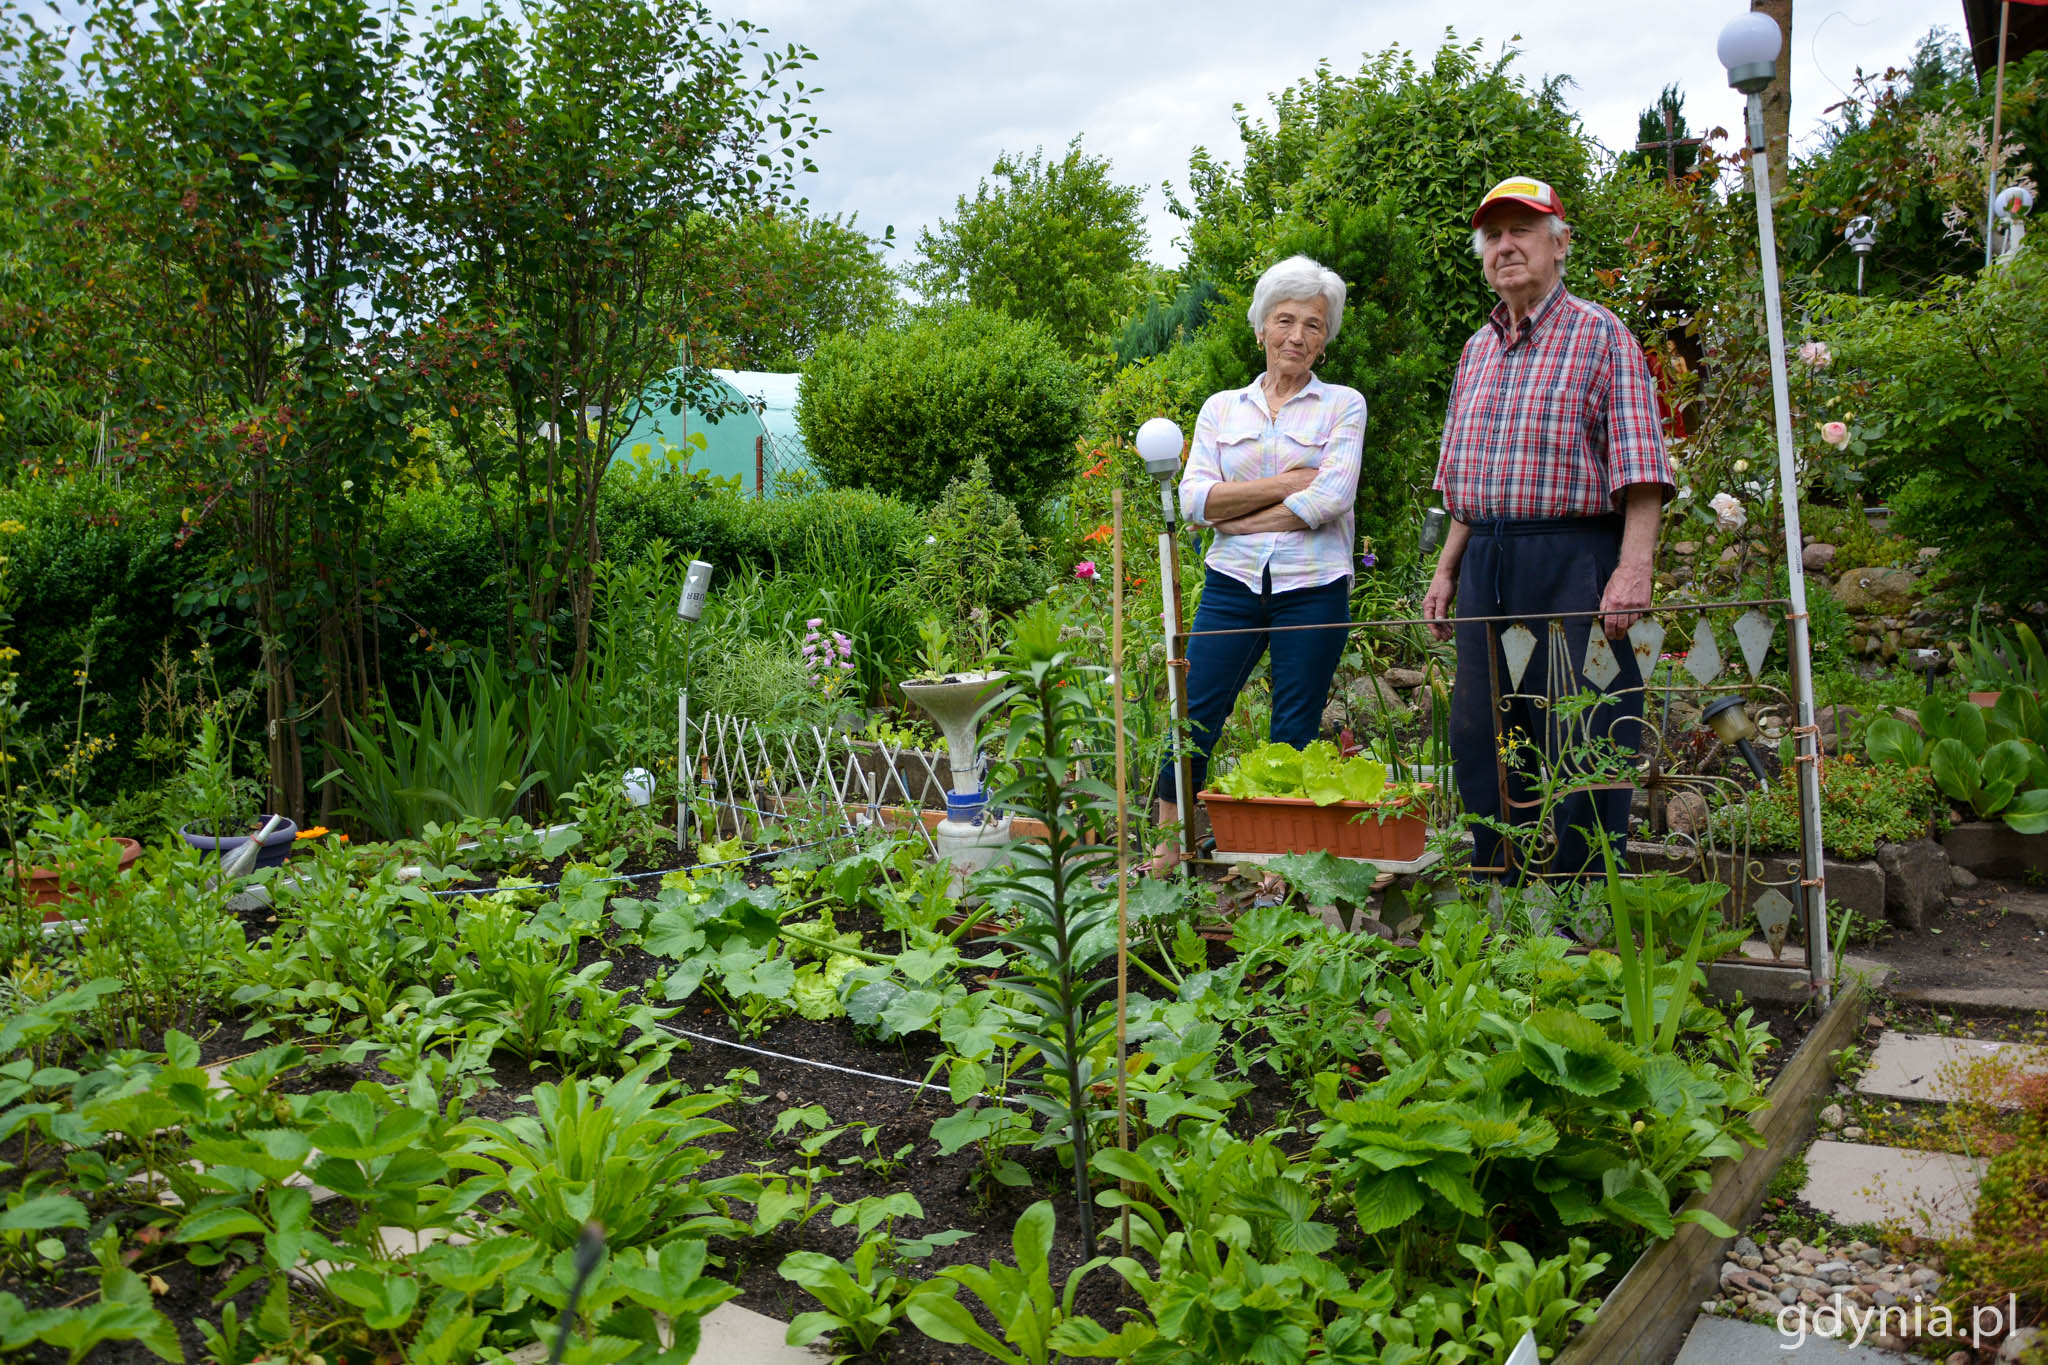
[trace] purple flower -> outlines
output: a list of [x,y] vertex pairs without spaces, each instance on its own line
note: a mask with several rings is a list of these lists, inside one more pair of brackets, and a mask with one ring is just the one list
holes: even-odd
[[1359,555],[1358,562],[1361,569],[1371,569],[1377,566],[1377,556],[1369,551]]
[[810,618],[806,623],[807,628],[814,632],[821,628],[824,624],[824,618]]

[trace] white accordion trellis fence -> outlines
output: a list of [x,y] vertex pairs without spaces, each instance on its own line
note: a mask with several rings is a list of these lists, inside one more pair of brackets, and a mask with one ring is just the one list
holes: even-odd
[[[686,805],[708,805],[716,811],[714,833],[743,833],[752,822],[805,818],[830,820],[849,833],[882,826],[891,810],[907,812],[902,826],[932,849],[931,833],[917,813],[927,806],[927,793],[944,793],[950,768],[940,752],[920,749],[908,743],[854,740],[834,728],[816,726],[772,734],[751,719],[714,713],[692,715],[687,692],[679,694],[677,759]],[[686,813],[678,810],[678,846],[685,838]]]

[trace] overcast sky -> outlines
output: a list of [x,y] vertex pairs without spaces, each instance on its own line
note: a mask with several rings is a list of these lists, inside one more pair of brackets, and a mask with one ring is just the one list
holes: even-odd
[[[1580,0],[1574,4],[1513,4],[1490,0],[1292,0],[1287,4],[1170,0],[713,0],[713,9],[749,18],[817,53],[809,79],[824,89],[814,103],[828,129],[805,191],[818,212],[857,212],[868,231],[895,226],[901,262],[921,228],[948,216],[1004,150],[1058,152],[1079,132],[1089,153],[1111,159],[1116,180],[1145,187],[1151,257],[1172,265],[1183,253],[1159,184],[1184,185],[1189,151],[1198,144],[1237,162],[1232,106],[1265,112],[1269,95],[1313,71],[1321,59],[1345,73],[1392,44],[1432,54],[1448,26],[1495,51],[1514,41],[1526,80],[1567,73],[1575,82],[1566,95],[1592,135],[1611,148],[1634,143],[1637,115],[1668,81],[1681,84],[1692,126],[1739,128],[1739,103],[1713,53],[1719,27],[1745,7],[1740,0]],[[1920,36],[1936,26],[1963,31],[1960,0],[1799,0],[1791,49],[1796,144],[1852,86],[1855,73],[1904,64]]]

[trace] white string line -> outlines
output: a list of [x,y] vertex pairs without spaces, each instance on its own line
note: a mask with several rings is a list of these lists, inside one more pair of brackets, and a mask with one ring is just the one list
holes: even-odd
[[[949,1087],[927,1082],[865,1071],[832,1063],[787,1055],[735,1041],[702,1034],[663,1022],[660,1027],[667,1031],[690,1039],[732,1048],[783,1062],[827,1070],[864,1079],[885,1082],[952,1095]],[[1023,1103],[1019,1096],[982,1096],[998,1103],[1011,1104]]]

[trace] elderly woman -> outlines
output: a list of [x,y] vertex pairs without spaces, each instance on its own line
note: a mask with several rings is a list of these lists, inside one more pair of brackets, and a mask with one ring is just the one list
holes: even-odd
[[[1248,387],[1214,394],[1201,410],[1179,492],[1183,517],[1215,531],[1189,649],[1188,693],[1195,790],[1201,789],[1213,745],[1260,656],[1270,651],[1272,686],[1271,740],[1304,746],[1317,738],[1328,691],[1346,639],[1355,534],[1353,509],[1367,416],[1366,400],[1356,390],[1319,381],[1313,369],[1340,328],[1346,291],[1342,278],[1307,257],[1294,256],[1267,269],[1255,288],[1248,319],[1266,355],[1266,371]],[[1155,791],[1162,823],[1179,819],[1171,762],[1160,773]],[[1155,871],[1172,867],[1176,854],[1168,842],[1154,859]]]

